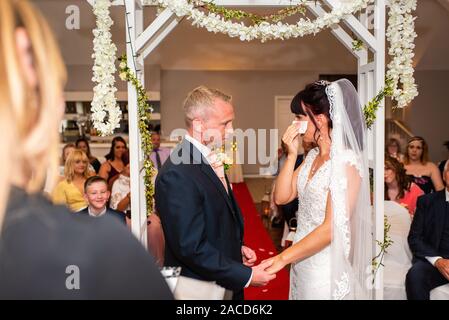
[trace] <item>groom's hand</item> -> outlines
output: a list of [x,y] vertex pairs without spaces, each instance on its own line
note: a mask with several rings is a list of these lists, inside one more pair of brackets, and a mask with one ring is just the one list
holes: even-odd
[[251,249],[249,247],[243,246],[241,248],[243,263],[245,266],[252,267],[256,261],[257,259],[256,253]]
[[259,286],[264,286],[268,284],[268,282],[276,278],[276,274],[270,274],[265,270],[271,266],[272,261],[266,261],[254,267],[252,267],[252,277],[250,285],[258,287]]
[[267,260],[262,261],[262,263],[266,262],[270,262],[270,266],[266,271],[271,274],[274,274],[278,272],[284,268],[287,264],[282,257],[280,253],[279,255],[276,256]]

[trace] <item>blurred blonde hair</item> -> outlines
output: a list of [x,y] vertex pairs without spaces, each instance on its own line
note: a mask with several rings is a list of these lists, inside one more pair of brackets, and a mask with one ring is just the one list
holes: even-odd
[[65,178],[68,182],[72,182],[75,176],[75,173],[74,166],[77,161],[84,161],[86,165],[86,167],[83,173],[83,175],[86,179],[90,177],[89,168],[89,160],[85,152],[79,149],[75,149],[75,150],[71,152],[66,160],[65,164],[64,173]]
[[191,91],[187,96],[183,103],[183,107],[185,115],[185,122],[187,127],[190,128],[192,125],[192,121],[197,117],[207,121],[208,113],[214,105],[215,99],[219,99],[225,102],[231,102],[231,97],[220,91],[216,89],[212,89],[205,86],[199,86]]
[[[66,79],[65,67],[51,30],[42,15],[26,0],[0,0],[0,127],[2,131],[3,151],[5,158],[0,167],[0,228],[3,221],[6,206],[14,174],[19,170],[23,172],[27,180],[24,186],[25,190],[30,193],[41,190],[48,171],[50,179],[50,185],[54,186],[57,177],[58,161],[58,144],[59,140],[58,129],[63,111],[57,109],[62,107],[63,98],[62,94]],[[37,90],[29,86],[23,70],[16,44],[16,32],[18,28],[22,28],[26,31],[31,47],[33,65],[37,80],[38,86]]]

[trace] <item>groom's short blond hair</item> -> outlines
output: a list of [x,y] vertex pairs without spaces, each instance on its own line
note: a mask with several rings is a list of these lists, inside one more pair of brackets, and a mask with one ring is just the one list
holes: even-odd
[[198,118],[205,120],[207,120],[210,111],[214,106],[215,100],[219,99],[225,102],[231,102],[231,97],[217,89],[209,88],[205,86],[199,86],[191,91],[187,96],[183,103],[183,107],[185,115],[185,122],[187,127],[191,128],[193,119]]

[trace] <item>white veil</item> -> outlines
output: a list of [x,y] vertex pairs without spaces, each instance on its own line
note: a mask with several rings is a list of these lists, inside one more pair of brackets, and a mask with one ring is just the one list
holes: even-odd
[[332,83],[325,88],[330,104],[330,114],[333,128],[331,135],[332,143],[330,156],[331,160],[331,180],[330,184],[331,202],[333,211],[332,226],[331,259],[331,289],[332,299],[372,299],[371,271],[372,249],[373,251],[369,186],[369,176],[366,131],[364,117],[356,90],[349,80],[343,79]]

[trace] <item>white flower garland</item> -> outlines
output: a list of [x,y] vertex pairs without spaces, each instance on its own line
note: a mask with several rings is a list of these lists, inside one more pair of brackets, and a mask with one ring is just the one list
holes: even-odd
[[[214,13],[208,13],[195,8],[195,4],[207,3],[213,1],[197,1],[194,3],[190,3],[186,0],[143,0],[143,5],[157,5],[169,9],[179,17],[185,16],[192,21],[192,25],[205,28],[210,32],[226,34],[231,37],[238,37],[242,41],[250,41],[255,39],[259,39],[263,42],[270,40],[279,39],[283,40],[287,39],[300,37],[311,34],[315,34],[326,28],[339,23],[343,19],[349,15],[365,8],[375,0],[357,0],[349,1],[336,8],[313,21],[302,18],[295,24],[287,24],[280,22],[276,24],[271,24],[267,22],[263,22],[257,25],[247,26],[242,22],[238,23],[231,21],[227,21],[222,17]],[[302,0],[298,4],[307,2],[307,0]]]
[[[242,41],[250,41],[258,38],[263,42],[268,40],[279,39],[283,40],[317,33],[326,28],[338,23],[347,16],[365,8],[375,0],[356,0],[345,3],[313,21],[302,18],[294,25],[281,23],[273,24],[263,22],[257,25],[249,26],[231,21],[227,21],[222,17],[214,13],[207,13],[195,8],[195,5],[212,1],[197,1],[190,3],[186,0],[143,0],[144,5],[155,5],[170,9],[178,16],[187,16],[194,26],[203,27],[211,32],[227,34],[231,37],[238,37]],[[388,24],[386,35],[390,45],[388,52],[393,58],[388,65],[387,77],[391,77],[393,81],[393,93],[392,98],[397,102],[397,106],[401,108],[409,104],[419,93],[413,75],[414,40],[416,36],[414,29],[414,18],[411,13],[416,9],[417,0],[391,0]],[[305,0],[298,3],[305,3]]]
[[[119,127],[121,118],[121,111],[116,101],[115,94],[116,91],[114,74],[116,70],[115,63],[117,49],[111,38],[110,28],[113,23],[109,11],[111,4],[110,0],[95,0],[93,7],[93,12],[96,16],[96,27],[93,31],[94,36],[93,45],[94,52],[92,56],[94,60],[93,73],[92,81],[97,83],[93,90],[94,94],[93,100],[91,104],[92,119],[94,128],[98,130],[102,136],[113,134],[115,128]],[[105,121],[106,116],[109,118]]]
[[[297,38],[310,34],[315,34],[326,28],[338,23],[347,16],[365,8],[375,0],[359,0],[349,1],[336,8],[313,21],[302,18],[295,24],[287,24],[279,22],[275,24],[264,22],[255,25],[247,26],[243,22],[238,23],[225,19],[217,14],[203,11],[194,7],[212,1],[208,1],[166,0],[143,0],[144,5],[155,5],[169,9],[179,17],[187,16],[194,26],[206,28],[210,32],[227,34],[231,37],[237,37],[242,41],[250,41],[258,38],[263,42],[268,40]],[[94,125],[103,135],[112,134],[114,130],[119,124],[121,116],[121,112],[116,103],[115,96],[116,89],[114,85],[115,59],[116,46],[112,43],[109,29],[113,22],[109,15],[109,8],[111,4],[109,0],[95,0],[94,11],[97,17],[97,27],[94,31],[94,56],[95,60],[93,81],[99,82],[94,89],[94,99],[92,103],[92,118]],[[397,102],[397,106],[401,108],[409,104],[419,93],[413,75],[414,40],[416,36],[414,29],[414,18],[411,13],[416,9],[417,0],[391,0],[386,36],[390,44],[388,52],[392,57],[392,61],[388,65],[386,76],[392,80],[392,98]],[[301,0],[297,4],[304,3],[308,0]],[[107,113],[108,121],[104,122]]]
[[[387,39],[390,45],[388,51],[389,55],[392,56],[392,60],[388,65],[387,77],[392,79],[393,83],[393,93],[392,98],[396,101],[399,108],[406,107],[418,94],[418,92],[413,75],[414,71],[413,65],[414,49],[415,48],[414,41],[417,35],[414,29],[414,23],[415,17],[412,16],[412,11],[416,10],[417,0],[391,0],[388,23],[388,28],[386,34]],[[401,87],[398,86],[400,81]]]

